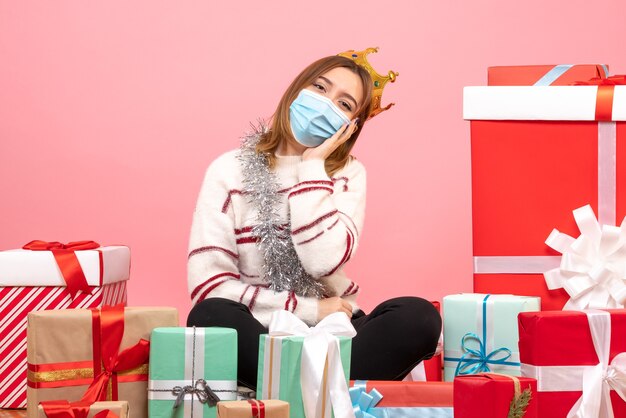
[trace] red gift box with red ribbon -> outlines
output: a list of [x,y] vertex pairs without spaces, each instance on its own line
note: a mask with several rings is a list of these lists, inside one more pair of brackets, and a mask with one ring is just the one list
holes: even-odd
[[597,77],[606,78],[608,75],[608,66],[596,64],[580,65],[560,64],[562,65],[533,65],[511,66],[496,66],[488,68],[488,86],[530,86],[534,85],[543,86],[565,86],[581,80],[586,80]]
[[105,305],[125,304],[127,299],[126,284],[129,278],[130,264],[130,249],[125,246],[108,246],[102,247],[94,241],[81,241],[64,244],[57,242],[32,241],[19,250],[0,251],[0,408],[26,408],[26,329],[28,312],[42,310],[97,307]]
[[125,307],[119,305],[112,307],[31,312],[28,316],[28,383],[27,398],[29,418],[36,418],[38,402],[63,399],[73,402],[79,401],[89,403],[110,400],[127,400],[132,413],[141,416],[147,416],[147,391],[149,344],[150,334],[154,328],[178,326],[178,314],[176,308],[140,307]]
[[523,312],[518,316],[520,338],[519,343],[522,375],[537,379],[537,395],[539,418],[555,418],[566,417],[572,408],[576,408],[577,416],[608,417],[606,408],[612,408],[615,417],[626,417],[626,310],[591,310],[579,311]]
[[[474,375],[457,376],[454,380],[454,418],[499,418],[508,417],[511,409],[516,407],[524,411],[523,418],[537,418],[537,408],[536,393],[537,383],[535,379],[524,377],[517,377],[491,373],[483,373]],[[529,401],[522,407],[526,396]]]
[[571,212],[590,203],[601,224],[618,225],[626,215],[626,97],[626,80],[622,77],[589,80],[586,85],[536,87],[532,86],[508,86],[466,87],[464,91],[464,118],[471,121],[472,197],[474,272],[474,291],[480,293],[509,294],[540,296],[543,310],[560,310],[571,297],[562,289],[548,289],[543,273],[560,266],[561,255],[544,243],[554,228],[574,237],[580,234]]

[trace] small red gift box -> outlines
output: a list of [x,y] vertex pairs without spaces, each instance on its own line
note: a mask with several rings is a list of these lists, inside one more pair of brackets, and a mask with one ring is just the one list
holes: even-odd
[[595,64],[596,65],[535,65],[513,66],[496,66],[488,68],[488,86],[522,86],[541,85],[562,86],[569,85],[581,80],[586,80],[597,77],[604,78],[608,76],[608,66]]
[[[587,406],[596,404],[600,407],[612,407],[615,417],[626,417],[626,401],[621,399],[617,392],[611,389],[619,388],[626,397],[625,377],[626,371],[626,310],[609,310],[605,311],[573,311],[523,312],[518,316],[520,337],[519,341],[522,375],[537,379],[538,416],[544,418],[553,418],[566,417],[573,407],[578,408],[577,403],[585,400]],[[607,416],[600,410],[587,410],[584,414],[579,410],[580,416],[599,417]],[[596,395],[599,402],[588,401]],[[583,381],[586,389],[583,394]]]
[[530,399],[525,409],[524,418],[537,418],[537,405],[536,396],[537,383],[535,379],[524,377],[517,377],[488,373],[484,374],[457,376],[454,381],[454,402],[455,418],[498,418],[507,417],[512,406],[512,402],[515,397],[519,398],[523,391],[530,390]]
[[552,87],[513,86],[466,87],[464,91],[464,118],[471,121],[472,199],[474,269],[474,291],[478,293],[511,294],[541,297],[543,310],[561,310],[570,297],[563,289],[548,290],[543,273],[560,266],[561,255],[544,243],[554,228],[571,236],[578,236],[579,231],[572,215],[573,210],[590,204],[601,224],[616,225],[626,216],[626,123],[626,86],[620,85],[621,81],[610,78],[605,85],[558,86]]

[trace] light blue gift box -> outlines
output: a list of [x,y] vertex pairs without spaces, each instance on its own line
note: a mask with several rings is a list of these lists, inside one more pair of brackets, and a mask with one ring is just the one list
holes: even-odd
[[443,300],[444,342],[444,381],[452,381],[457,374],[474,374],[484,372],[493,372],[516,376],[521,376],[518,343],[519,338],[517,317],[520,312],[540,311],[540,297],[506,295],[467,294],[447,295]]

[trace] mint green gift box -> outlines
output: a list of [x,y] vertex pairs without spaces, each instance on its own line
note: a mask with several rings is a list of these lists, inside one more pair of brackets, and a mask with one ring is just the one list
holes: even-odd
[[452,381],[458,368],[461,374],[472,374],[490,371],[515,376],[521,376],[518,342],[519,338],[517,317],[520,312],[540,311],[540,298],[527,296],[474,294],[469,293],[445,296],[443,300],[444,356],[444,381]]
[[[290,403],[290,418],[305,418],[304,409],[300,384],[301,360],[304,336],[270,336],[265,334],[260,336],[258,371],[257,382],[257,399],[279,399]],[[336,336],[339,342],[340,354],[344,375],[348,385],[350,368],[352,339],[344,336]]]
[[[221,400],[237,400],[237,333],[235,329],[214,327],[204,328],[163,327],[154,329],[151,336],[148,394],[148,414],[150,418],[216,418],[217,408],[201,402],[199,396],[203,395],[204,381]],[[178,396],[181,402],[179,407],[173,408]]]

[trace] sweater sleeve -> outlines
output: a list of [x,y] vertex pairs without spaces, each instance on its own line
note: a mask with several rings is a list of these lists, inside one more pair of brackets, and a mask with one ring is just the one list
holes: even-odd
[[236,242],[234,216],[231,204],[228,210],[223,203],[228,200],[231,189],[226,183],[228,178],[233,176],[238,166],[235,158],[229,159],[222,156],[213,162],[207,170],[201,187],[193,217],[189,243],[188,264],[188,290],[194,304],[210,297],[220,297],[246,304],[254,315],[267,327],[272,311],[281,309],[290,310],[308,324],[314,324],[317,319],[317,299],[297,296],[292,292],[275,292],[262,285],[249,284],[241,280],[238,264],[239,256]]
[[305,270],[316,279],[331,275],[350,259],[357,247],[359,235],[362,230],[365,213],[366,174],[364,166],[354,158],[331,180],[325,172],[323,160],[302,161],[298,168],[299,183],[288,194],[291,219],[292,233],[295,248]]

